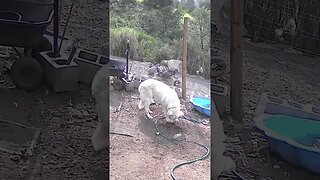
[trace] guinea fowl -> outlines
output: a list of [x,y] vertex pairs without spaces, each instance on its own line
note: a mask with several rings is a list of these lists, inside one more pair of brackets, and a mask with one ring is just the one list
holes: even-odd
[[153,75],[157,72],[157,68],[159,67],[151,65],[151,67],[149,67],[148,74],[149,75]]

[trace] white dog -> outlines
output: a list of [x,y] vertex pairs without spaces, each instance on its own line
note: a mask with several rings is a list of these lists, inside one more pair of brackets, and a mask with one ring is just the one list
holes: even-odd
[[154,118],[149,114],[152,114],[152,112],[149,108],[149,107],[153,100],[157,103],[161,105],[162,105],[166,117],[166,121],[172,123],[176,122],[179,119],[177,118],[184,115],[184,114],[181,110],[181,106],[180,101],[177,94],[175,90],[174,90],[164,83],[160,81],[152,79],[149,79],[142,82],[139,87],[138,90],[140,94],[140,99],[139,106],[138,104],[139,109],[145,109],[146,116],[150,119]]
[[93,95],[96,101],[96,110],[98,117],[98,124],[92,136],[91,140],[95,150],[98,151],[103,149],[107,147],[108,137],[108,128],[107,123],[109,119],[108,120],[109,100],[109,67],[110,66],[106,65],[102,67],[101,67],[94,77],[91,86],[92,95]]

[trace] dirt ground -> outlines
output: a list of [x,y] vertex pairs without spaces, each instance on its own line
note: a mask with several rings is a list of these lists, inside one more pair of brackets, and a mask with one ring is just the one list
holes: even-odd
[[[319,175],[310,172],[286,162],[275,154],[270,152],[268,145],[261,135],[255,131],[252,119],[255,109],[259,100],[260,93],[267,92],[273,95],[286,99],[288,99],[302,103],[309,103],[320,106],[320,59],[317,57],[310,57],[299,54],[285,52],[278,48],[272,45],[260,44],[253,44],[245,41],[243,53],[244,63],[243,76],[244,114],[245,130],[241,131],[237,122],[230,121],[228,117],[224,117],[225,121],[225,130],[228,137],[227,150],[226,154],[231,156],[236,160],[237,166],[237,170],[240,174],[249,179],[288,179],[292,180],[309,179],[319,179]],[[228,59],[229,57],[229,39],[225,37],[219,37],[215,36],[214,43],[219,55]],[[224,80],[228,83],[230,78],[227,76]]]
[[[44,86],[33,92],[18,90],[13,87],[11,80],[5,71],[4,66],[12,64],[17,57],[11,49],[0,47],[0,119],[17,122],[29,126],[42,128],[32,157],[12,155],[0,151],[0,179],[32,179],[36,180],[49,179],[107,179],[108,169],[108,157],[107,152],[94,157],[90,137],[97,121],[94,110],[95,106],[87,87],[82,87],[81,91],[73,93],[53,93],[47,90]],[[253,128],[252,116],[256,107],[261,92],[269,92],[274,95],[287,99],[291,99],[303,103],[311,103],[320,106],[320,63],[319,58],[308,57],[272,49],[264,48],[255,45],[245,44],[244,55],[244,105],[246,132],[238,131],[237,124],[225,118],[225,125],[228,142],[226,154],[231,156],[236,160],[238,172],[249,179],[290,179],[294,180],[307,179],[319,179],[319,176],[284,161],[275,154],[271,154],[267,144]],[[154,122],[148,121],[143,117],[143,113],[135,109],[137,101],[137,94],[124,93],[113,91],[110,96],[115,98],[111,98],[111,120],[132,133],[133,137],[111,135],[111,174],[116,180],[119,175],[123,175],[128,179],[134,179],[139,174],[147,179],[170,179],[170,168],[176,163],[193,158],[204,151],[193,144],[180,143],[175,144],[155,135]],[[87,0],[82,5],[76,4],[66,33],[74,40],[74,46],[98,52],[103,44],[108,43],[107,36],[107,6],[95,0]],[[179,123],[177,127],[168,127],[161,125],[161,129],[169,134],[181,131],[189,140],[198,140],[208,146],[209,138],[207,126],[198,126],[188,123]],[[189,179],[209,179],[209,159],[178,168],[175,176]],[[219,37],[214,42],[222,57],[229,58],[229,39]],[[199,92],[206,93],[208,82],[197,77],[189,77],[189,89],[196,87]],[[131,71],[141,72],[148,65],[134,63]],[[124,101],[121,112],[113,113],[114,109],[119,106],[119,101]],[[70,5],[70,0],[64,0],[64,6]],[[153,105],[154,111],[160,114]],[[228,83],[228,75],[224,79]],[[64,13],[68,8],[64,8]]]
[[[181,162],[197,158],[206,153],[203,148],[191,143],[168,141],[168,140],[156,135],[155,122],[156,119],[164,116],[161,106],[151,106],[151,109],[155,114],[154,120],[148,120],[144,115],[144,110],[139,111],[137,106],[139,99],[139,95],[137,91],[133,92],[121,92],[112,90],[110,96],[110,123],[115,126],[134,136],[131,137],[115,135],[111,135],[110,141],[111,145],[110,152],[110,179],[114,180],[119,179],[172,179],[170,176],[170,171],[173,166]],[[200,125],[187,121],[182,121],[174,125],[165,124],[161,121],[159,126],[160,130],[163,134],[172,138],[175,134],[180,133],[188,140],[200,143],[206,146],[210,146],[210,126],[206,125]],[[175,176],[179,179],[210,179],[210,156],[204,160],[178,168],[175,172]],[[188,90],[187,95],[190,95],[192,91],[198,92],[209,96],[210,88],[210,81],[195,76],[191,76],[187,78]],[[148,63],[134,62],[130,62],[132,66],[131,72],[135,74],[147,75]],[[208,122],[209,118],[201,115],[194,111],[189,102],[182,102],[185,106],[184,111],[186,114],[196,119],[205,120]],[[121,110],[116,111],[121,103]]]
[[[97,122],[97,118],[95,114],[95,104],[91,97],[89,87],[81,86],[80,92],[53,93],[43,85],[36,91],[27,92],[22,90],[15,89],[4,67],[8,67],[18,58],[12,49],[0,46],[0,119],[16,122],[27,126],[40,128],[41,131],[32,156],[26,157],[22,155],[10,154],[0,151],[0,179],[35,179],[92,179],[103,180],[108,179],[108,151],[98,155],[94,154],[90,139]],[[143,175],[153,176],[157,179],[169,179],[170,168],[176,163],[201,155],[203,150],[192,144],[174,144],[155,136],[153,122],[144,120],[141,113],[136,111],[130,114],[126,110],[119,119],[117,114],[111,113],[112,120],[128,124],[117,124],[130,129],[135,133],[133,138],[112,135],[112,153],[118,153],[123,155],[111,154],[113,165],[119,165],[118,169],[112,165],[112,173],[115,178],[120,175],[129,179]],[[107,5],[94,0],[89,0],[82,3],[76,3],[67,29],[66,34],[73,39],[73,46],[82,48],[99,53],[104,44],[108,43],[107,36]],[[199,141],[208,146],[210,138],[209,129],[205,126],[195,126],[191,124],[182,124],[181,127],[170,127],[175,131],[180,131],[191,140]],[[205,160],[176,170],[176,177],[200,177],[200,179],[209,179],[209,157]],[[132,99],[131,93],[116,92],[119,94],[110,97],[117,97],[118,99],[111,98],[111,102],[118,101],[123,101],[123,109],[131,110],[129,100],[134,108],[137,99]],[[191,86],[202,82],[202,87],[199,92],[209,94],[209,81],[199,81],[199,77],[189,77]],[[148,65],[142,63],[134,63],[131,70],[138,73]],[[68,10],[71,0],[63,1],[62,19],[66,19],[64,15]],[[29,138],[29,134],[21,134],[15,138],[22,140]],[[132,159],[123,158],[132,152]],[[145,171],[136,172],[137,168],[141,168]],[[160,125],[160,129],[167,130],[164,126]],[[196,117],[205,118],[194,113]],[[158,171],[160,163],[162,171]],[[169,154],[165,150],[170,149]],[[127,163],[121,164],[124,160]],[[60,28],[61,32],[64,26]],[[7,127],[6,131],[10,132]]]
[[[5,66],[10,66],[18,56],[11,49],[6,47],[0,47],[0,119],[17,122],[24,125],[37,127],[41,129],[40,135],[37,141],[32,157],[28,157],[20,156],[16,154],[12,155],[0,151],[0,175],[1,179],[13,180],[16,179],[32,179],[36,180],[49,179],[91,179],[104,180],[108,178],[108,153],[106,152],[97,156],[93,154],[93,149],[90,138],[97,122],[95,111],[95,104],[91,99],[90,90],[86,87],[81,87],[81,91],[69,93],[54,93],[50,91],[44,86],[35,91],[29,92],[21,90],[15,89],[10,78],[6,73]],[[67,29],[66,34],[74,40],[73,45],[96,52],[100,52],[101,46],[108,42],[107,23],[108,25],[108,12],[107,5],[96,0],[89,0],[76,3]],[[71,4],[69,0],[63,1],[63,18]],[[24,139],[25,134],[21,134],[17,138]],[[64,26],[60,26],[61,34]]]

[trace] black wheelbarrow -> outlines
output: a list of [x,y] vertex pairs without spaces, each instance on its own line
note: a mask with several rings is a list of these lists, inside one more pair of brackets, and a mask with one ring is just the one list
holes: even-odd
[[123,58],[114,56],[110,56],[109,59],[109,75],[114,77],[113,85],[116,90],[120,90],[123,88],[124,84],[123,80],[122,79],[126,77],[126,72],[125,72],[127,65]]
[[[11,68],[11,77],[13,82],[17,88],[28,89],[34,89],[41,83],[43,70],[42,70],[41,66],[37,60],[33,58],[33,53],[41,48],[46,51],[51,50],[52,46],[50,42],[42,36],[53,18],[53,0],[0,0],[0,45],[13,47],[13,48],[20,57],[13,64]],[[15,47],[24,48],[24,54],[19,53]]]

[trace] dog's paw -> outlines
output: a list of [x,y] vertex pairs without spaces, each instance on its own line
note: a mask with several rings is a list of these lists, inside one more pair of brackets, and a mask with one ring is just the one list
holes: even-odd
[[107,132],[100,123],[99,123],[97,127],[93,133],[91,137],[91,141],[93,146],[95,150],[95,151],[99,151],[104,149],[108,146],[107,141],[108,143],[107,138],[108,140]]
[[102,148],[104,149],[101,149],[93,151],[92,156],[92,157],[96,158],[94,157],[99,157],[100,156],[104,154],[102,153],[107,153],[106,150],[106,148]]
[[166,122],[169,123],[173,124],[174,123],[177,121],[173,120],[172,120],[168,118],[166,118]]
[[138,106],[139,110],[143,109],[144,107],[143,103],[140,99]]
[[149,119],[153,119],[153,118],[148,112],[147,116]]
[[107,143],[106,139],[103,139],[94,134],[91,139],[91,141],[95,150],[95,151],[99,152],[106,148],[107,147]]

